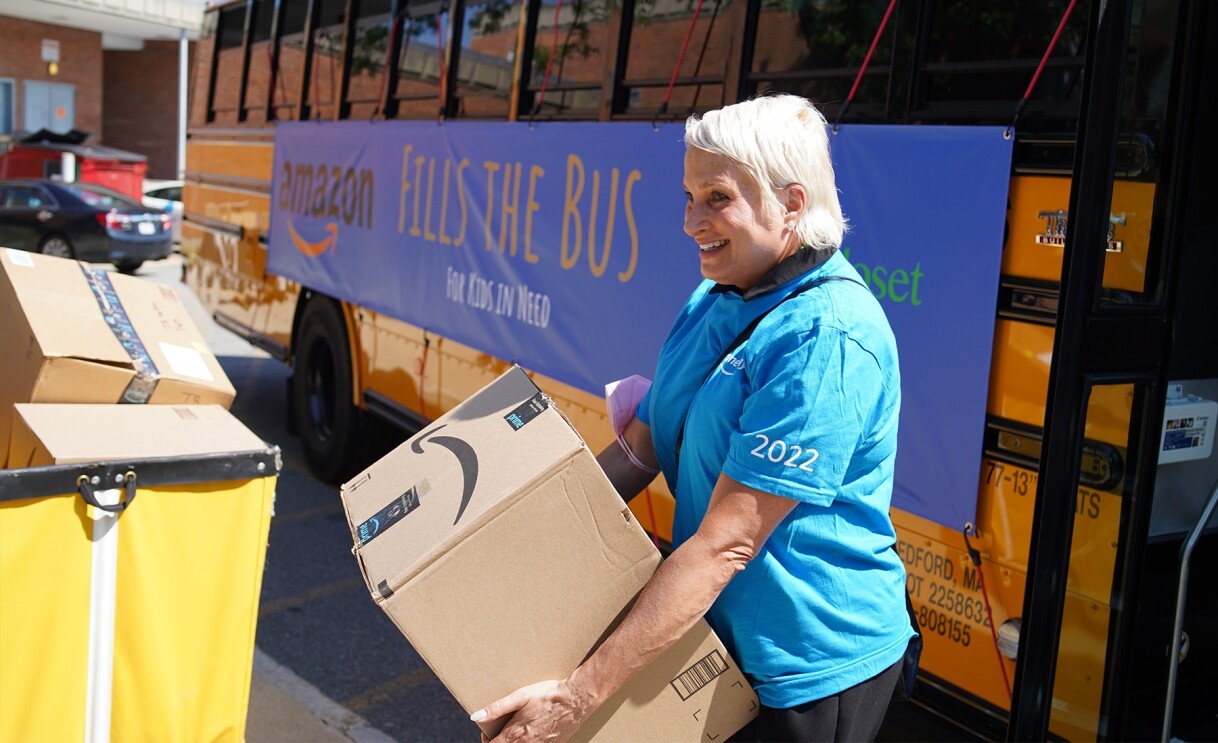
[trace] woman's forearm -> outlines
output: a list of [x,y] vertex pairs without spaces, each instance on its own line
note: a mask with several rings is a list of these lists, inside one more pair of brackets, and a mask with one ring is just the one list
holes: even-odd
[[573,673],[568,682],[594,707],[598,707],[629,681],[631,677],[678,641],[705,613],[738,569],[732,562],[712,553],[706,544],[695,537],[684,544],[663,562],[641,593],[628,615],[592,656]]
[[[628,502],[648,486],[655,479],[658,466],[651,442],[649,427],[636,418],[630,421],[620,439],[612,442],[596,457],[598,462],[612,484],[624,500]],[[624,447],[629,447],[634,457],[634,462]]]
[[599,706],[640,670],[678,641],[708,610],[733,577],[749,564],[775,527],[796,506],[794,501],[751,489],[721,475],[706,516],[697,532],[664,561],[640,594],[631,610],[616,629],[597,650],[568,680],[579,695]]

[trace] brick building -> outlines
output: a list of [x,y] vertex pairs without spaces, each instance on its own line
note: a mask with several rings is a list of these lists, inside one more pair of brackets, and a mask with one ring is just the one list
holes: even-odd
[[167,179],[178,178],[186,127],[179,110],[184,110],[190,57],[202,23],[203,0],[134,0],[90,2],[83,0],[5,0],[0,6],[0,148],[16,134],[43,129],[63,133],[73,129],[88,133],[87,143],[130,151],[147,157],[147,178]]

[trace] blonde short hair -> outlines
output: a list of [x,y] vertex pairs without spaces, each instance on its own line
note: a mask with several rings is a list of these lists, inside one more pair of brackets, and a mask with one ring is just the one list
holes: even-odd
[[776,208],[778,191],[794,183],[802,185],[808,195],[808,202],[795,228],[801,244],[818,248],[840,248],[847,225],[841,209],[829,147],[827,121],[809,100],[795,95],[779,94],[758,97],[690,117],[687,121],[684,140],[686,145],[728,158],[738,165],[761,186]]

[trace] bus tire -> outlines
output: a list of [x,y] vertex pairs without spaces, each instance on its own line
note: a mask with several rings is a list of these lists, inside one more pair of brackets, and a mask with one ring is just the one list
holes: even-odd
[[291,387],[291,412],[309,469],[320,481],[338,485],[350,475],[359,427],[359,410],[353,403],[353,385],[351,355],[346,326],[339,303],[327,298],[313,297],[302,311],[295,349]]

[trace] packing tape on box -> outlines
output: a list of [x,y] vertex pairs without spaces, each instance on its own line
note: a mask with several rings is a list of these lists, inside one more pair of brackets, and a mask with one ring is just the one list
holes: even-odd
[[83,264],[79,264],[107,323],[116,338],[129,354],[134,366],[135,374],[120,398],[119,403],[143,404],[149,400],[157,385],[158,370],[134,328],[114,289],[107,272],[103,270],[91,269]]

